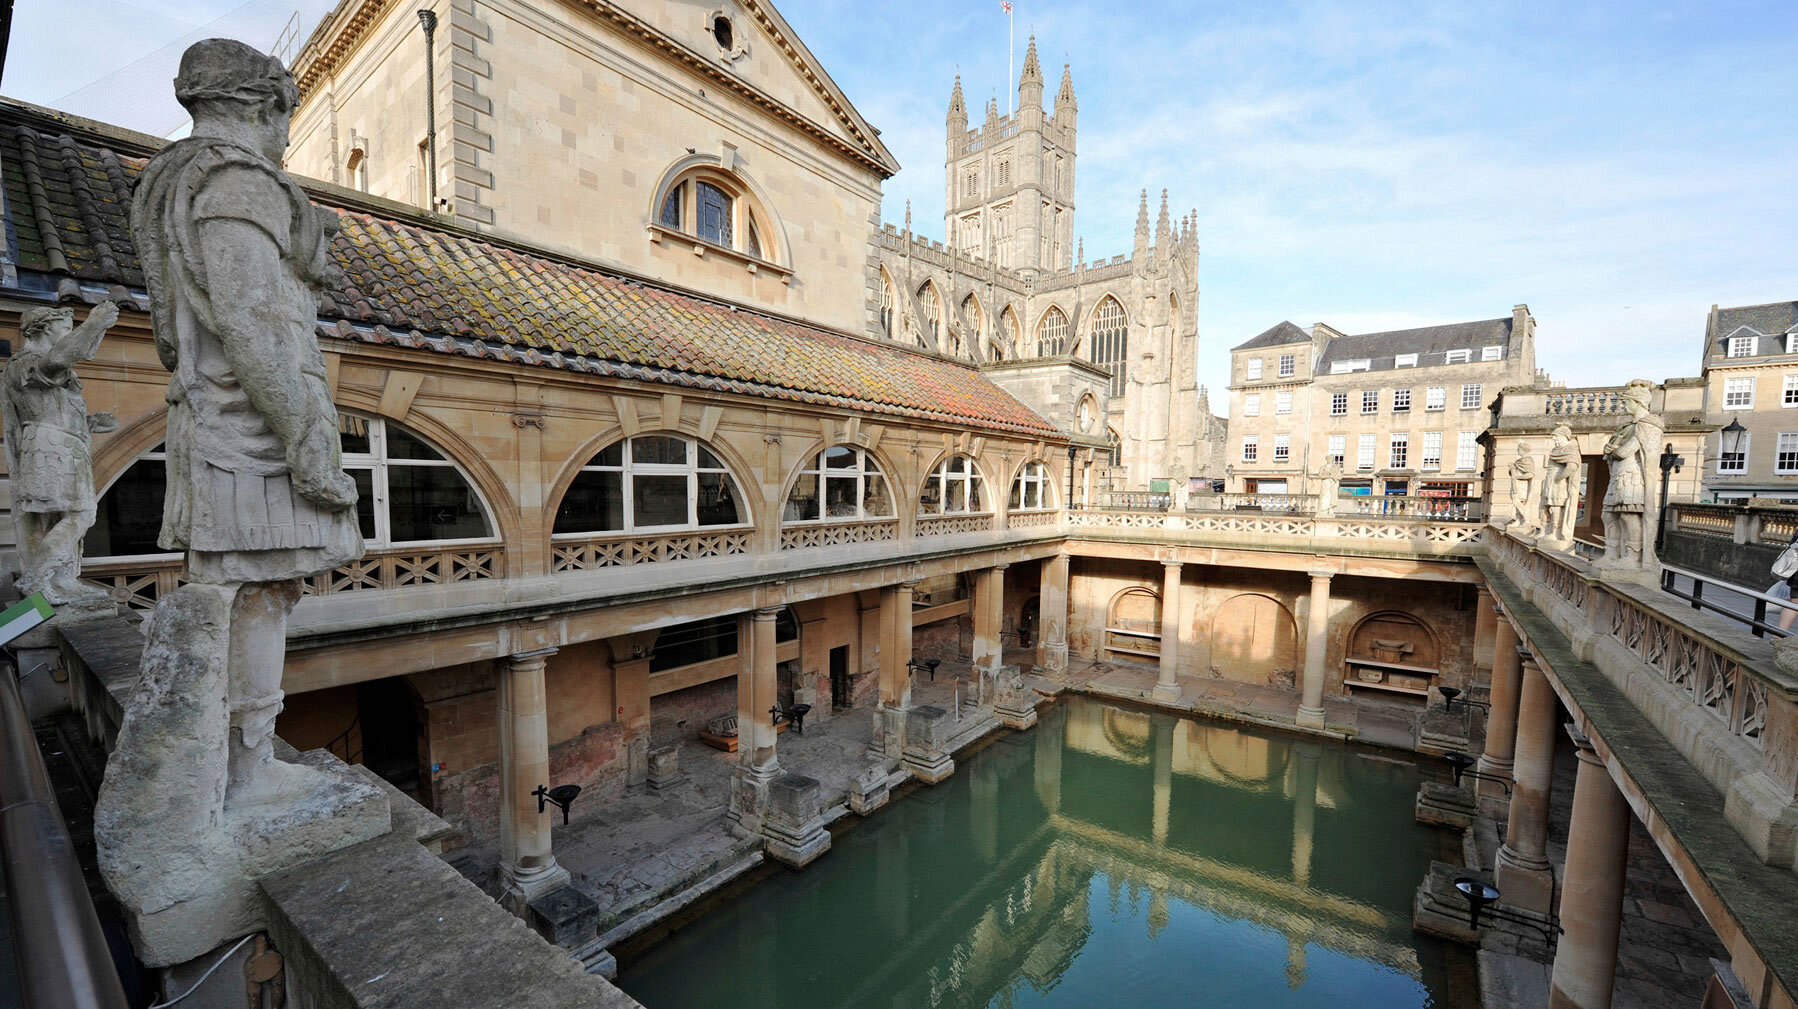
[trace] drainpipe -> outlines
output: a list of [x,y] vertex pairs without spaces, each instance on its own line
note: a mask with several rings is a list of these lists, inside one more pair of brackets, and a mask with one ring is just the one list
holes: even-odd
[[434,101],[434,33],[439,19],[433,10],[421,9],[416,12],[423,30],[426,44],[426,109],[427,125],[428,211],[437,213],[437,173],[435,140],[436,132]]
[[1077,448],[1071,443],[1068,450],[1068,486],[1066,502],[1066,508],[1070,509],[1074,507],[1075,469]]

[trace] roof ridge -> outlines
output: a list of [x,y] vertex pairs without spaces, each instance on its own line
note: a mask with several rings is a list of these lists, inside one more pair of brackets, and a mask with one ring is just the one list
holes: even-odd
[[1514,317],[1510,316],[1485,319],[1468,320],[1458,322],[1442,323],[1403,329],[1383,330],[1364,333],[1345,334],[1345,336],[1360,338],[1413,333],[1462,326],[1476,325],[1482,323],[1507,323],[1512,322]]

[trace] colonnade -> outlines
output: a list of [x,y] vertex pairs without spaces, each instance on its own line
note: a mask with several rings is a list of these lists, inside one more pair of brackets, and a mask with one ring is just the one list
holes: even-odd
[[[1497,857],[1496,883],[1505,904],[1546,917],[1557,915],[1564,932],[1558,940],[1551,979],[1550,1009],[1609,1009],[1616,969],[1631,816],[1626,800],[1590,741],[1570,724],[1564,728],[1575,744],[1578,764],[1564,874],[1558,885],[1547,847],[1555,753],[1558,736],[1558,701],[1547,674],[1527,648],[1520,647],[1514,625],[1499,611],[1493,635],[1491,706],[1485,748],[1478,765],[1484,773],[1507,777],[1512,784],[1505,837]],[[1482,801],[1489,808],[1503,802],[1502,787],[1482,782]]]

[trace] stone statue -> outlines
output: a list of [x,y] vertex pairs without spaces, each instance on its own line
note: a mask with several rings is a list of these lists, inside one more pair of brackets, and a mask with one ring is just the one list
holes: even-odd
[[105,590],[79,581],[82,540],[96,519],[96,504],[91,455],[91,434],[116,430],[116,420],[108,413],[88,415],[80,381],[72,366],[94,356],[107,329],[118,320],[118,306],[104,301],[90,311],[85,322],[76,327],[70,308],[31,308],[21,314],[20,325],[24,347],[7,363],[0,409],[13,498],[13,513],[23,568],[16,585],[24,596],[40,591],[49,602],[58,606],[107,599]]
[[1547,538],[1564,548],[1572,543],[1583,465],[1578,444],[1574,442],[1571,430],[1567,425],[1559,425],[1554,429],[1544,475],[1543,504],[1545,532]]
[[1507,527],[1525,534],[1538,532],[1536,489],[1539,473],[1529,442],[1519,442],[1518,454],[1509,471],[1512,479],[1512,499],[1515,513]]
[[1653,563],[1654,528],[1658,502],[1648,480],[1662,446],[1664,428],[1659,417],[1648,412],[1654,384],[1640,379],[1628,382],[1618,399],[1630,416],[1605,444],[1604,454],[1610,466],[1610,481],[1603,503],[1603,516],[1607,567],[1614,573],[1619,569],[1643,568]]
[[1318,498],[1315,515],[1327,517],[1333,515],[1337,503],[1341,478],[1341,467],[1333,456],[1327,456],[1315,474]]
[[131,228],[146,276],[159,356],[170,371],[167,486],[160,546],[185,552],[188,584],[162,598],[147,625],[142,678],[131,699],[96,812],[102,871],[128,911],[139,954],[150,964],[178,962],[257,926],[262,913],[250,879],[389,830],[387,799],[345,768],[279,761],[273,751],[274,720],[281,709],[286,625],[306,577],[361,557],[355,484],[341,468],[338,420],[316,336],[316,292],[331,279],[330,240],[338,225],[279,168],[298,91],[282,63],[239,42],[212,38],[189,47],[181,61],[175,96],[193,117],[192,134],[160,151],[146,166],[133,196]]

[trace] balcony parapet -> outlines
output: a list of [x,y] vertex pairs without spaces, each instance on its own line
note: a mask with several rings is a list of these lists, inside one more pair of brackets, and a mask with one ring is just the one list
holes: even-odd
[[1437,557],[1471,556],[1478,552],[1484,526],[1475,523],[1447,522],[1376,516],[1321,516],[1243,511],[1213,512],[1078,510],[1067,513],[1069,538],[1096,536],[1111,539],[1136,539],[1289,551],[1357,553],[1375,552]]

